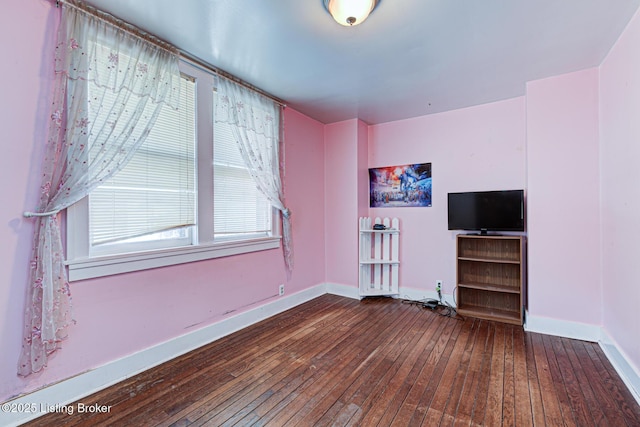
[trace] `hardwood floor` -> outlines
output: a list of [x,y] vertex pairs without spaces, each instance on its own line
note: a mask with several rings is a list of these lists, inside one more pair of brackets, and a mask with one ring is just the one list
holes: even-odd
[[460,320],[444,317],[424,308],[386,298],[357,301],[337,296],[325,295],[120,383],[81,400],[81,404],[110,406],[109,413],[52,413],[33,421],[30,425],[94,426],[98,425],[197,426],[433,426],[437,425],[512,426],[640,426],[640,408],[606,358],[597,344],[525,332],[521,327],[469,318]]

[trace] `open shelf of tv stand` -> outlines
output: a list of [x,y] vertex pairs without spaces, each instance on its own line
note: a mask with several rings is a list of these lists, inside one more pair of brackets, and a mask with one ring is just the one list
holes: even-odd
[[471,289],[478,289],[486,291],[498,292],[519,294],[521,290],[509,286],[493,284],[477,283],[459,283],[458,287],[462,288]]
[[464,308],[460,307],[456,310],[460,315],[465,316],[480,318],[487,320],[497,321],[511,324],[522,325],[522,322],[519,318],[517,313],[505,310],[475,306],[468,306]]
[[514,324],[523,325],[523,293],[525,281],[525,237],[518,235],[465,235],[461,234],[457,236],[456,254],[457,276],[457,310],[461,315],[480,318]]

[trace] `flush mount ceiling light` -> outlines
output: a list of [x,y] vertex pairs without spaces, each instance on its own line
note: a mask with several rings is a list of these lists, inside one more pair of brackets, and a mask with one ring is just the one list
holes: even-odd
[[335,21],[344,26],[350,26],[357,25],[363,22],[376,7],[380,0],[323,0],[324,5],[328,12],[331,14]]

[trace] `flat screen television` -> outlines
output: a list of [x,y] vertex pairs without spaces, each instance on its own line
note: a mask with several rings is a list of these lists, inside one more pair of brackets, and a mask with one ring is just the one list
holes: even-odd
[[524,190],[508,190],[504,191],[462,192],[448,194],[448,230],[466,230],[479,231],[484,234],[489,231],[511,231],[516,232],[525,230]]

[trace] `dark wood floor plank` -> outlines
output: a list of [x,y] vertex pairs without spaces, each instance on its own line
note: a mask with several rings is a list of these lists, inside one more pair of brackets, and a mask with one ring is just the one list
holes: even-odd
[[[250,404],[255,398],[264,399],[264,392],[269,396],[274,393],[271,388],[272,384],[278,382],[283,374],[287,375],[287,370],[294,368],[293,364],[283,364],[281,367],[282,372],[276,371],[277,376],[268,382],[262,383],[258,386],[255,384],[247,384],[245,388],[240,392],[234,394],[224,402],[224,395],[220,396],[217,401],[213,400],[208,401],[205,407],[196,407],[195,410],[188,414],[188,419],[198,420],[197,424],[207,422],[207,416],[212,408],[216,408],[219,410],[231,400],[236,400],[236,407]],[[331,326],[323,319],[321,324],[317,325],[319,332],[313,334],[313,340],[322,342],[324,334],[329,334]],[[343,311],[342,315],[348,315],[348,317],[339,317],[335,321],[348,321],[352,316],[364,315],[362,313]],[[293,359],[305,359],[312,356],[312,354],[306,356],[295,353],[296,350],[292,350]],[[293,373],[289,372],[289,378],[296,375],[298,371],[295,369]],[[256,402],[253,402],[254,407]],[[348,308],[343,310],[350,310]],[[272,370],[271,374],[274,374]]]
[[350,394],[348,389],[339,399],[342,405],[354,404],[358,406],[358,411],[354,412],[348,422],[342,425],[359,425],[362,417],[371,407],[372,398],[380,388],[385,387],[389,377],[385,374],[392,372],[397,372],[401,366],[415,362],[424,343],[426,331],[431,319],[427,316],[411,313],[411,323],[391,341],[385,347],[386,355],[380,357],[379,363],[372,369],[362,375],[357,388]]
[[[352,346],[351,351],[359,356],[345,369],[338,382],[332,384],[323,399],[315,401],[315,405],[305,416],[306,418],[322,425],[320,421],[329,410],[335,405],[337,405],[338,410],[342,404],[339,399],[345,391],[354,387],[354,385],[371,364],[374,357],[378,357],[378,347],[387,340],[391,339],[398,331],[399,325],[404,325],[404,321],[409,314],[406,310],[401,314],[403,322],[395,322],[385,318],[378,326],[372,326],[376,331],[375,336],[371,336]],[[380,353],[384,358],[384,353]],[[308,407],[311,405],[304,405]]]
[[[282,378],[278,387],[271,387],[259,396],[258,401],[254,401],[243,409],[244,413],[247,408],[251,408],[251,412],[255,412],[259,406],[263,406],[262,410],[264,412],[269,398],[271,401],[271,408],[279,403],[277,396],[285,396],[291,393],[297,392],[297,388],[309,380],[312,375],[319,374],[329,370],[333,367],[330,363],[331,357],[326,357],[313,361],[314,356],[318,351],[318,347],[323,349],[330,348],[337,343],[333,330],[333,325],[326,325],[324,332],[328,335],[326,340],[318,336],[313,336],[313,341],[316,346],[307,346],[308,351],[300,350],[304,353],[298,358],[307,362],[297,370]],[[241,405],[251,400],[251,396],[245,396],[242,401],[237,403]],[[236,414],[234,418],[238,420],[243,419]],[[258,389],[253,391],[254,395],[262,390]],[[367,319],[364,317],[359,320],[363,323]],[[210,420],[216,422],[216,417]],[[245,415],[253,416],[248,413]]]
[[595,395],[585,370],[572,344],[572,340],[565,339],[561,340],[568,359],[574,371],[576,384],[579,388],[585,401],[578,404],[583,405],[590,414],[593,421],[594,425],[608,425],[607,419]]
[[618,381],[619,375],[618,373],[606,356],[596,343],[591,343],[594,348],[592,354],[592,358],[597,357],[602,365],[602,366],[608,373],[607,378],[607,382],[612,388],[616,390],[616,398],[619,399],[622,412],[625,413],[628,420],[633,420],[640,417],[640,407],[627,387],[622,382]]
[[553,337],[544,335],[542,338],[547,358],[549,369],[553,382],[560,407],[564,425],[569,426],[577,426],[576,422],[575,413],[572,409],[570,402],[565,380],[560,369],[558,360],[560,356],[553,351],[552,342]]
[[487,403],[485,415],[484,424],[494,426],[501,425],[503,413],[504,383],[505,357],[505,324],[497,324],[495,328],[495,333],[494,344],[491,359],[491,377],[487,394]]
[[587,350],[591,343],[576,340],[571,342],[573,348],[587,377],[590,381],[589,385],[593,391],[595,396],[608,421],[603,425],[622,426],[627,425],[615,402],[614,398],[610,394],[606,387],[603,383],[600,374],[593,363]]
[[[276,425],[281,425],[287,422],[291,417],[298,417],[309,412],[314,402],[319,401],[327,390],[326,384],[332,384],[334,379],[340,376],[342,366],[336,368],[334,361],[339,360],[346,364],[358,356],[355,346],[358,341],[362,342],[371,328],[376,326],[376,322],[384,321],[383,313],[377,317],[376,321],[372,320],[369,312],[365,310],[363,320],[347,327],[332,327],[333,330],[341,330],[344,338],[316,349],[317,355],[313,360],[315,372],[289,395],[279,394],[271,398],[267,403],[272,409],[269,415],[260,421],[264,423],[269,422]],[[259,410],[265,410],[265,406]]]
[[[363,419],[363,425],[389,425],[402,405],[410,405],[415,408],[419,405],[422,392],[432,380],[432,373],[445,350],[451,334],[457,326],[455,321],[447,321],[433,313],[426,312],[425,315],[434,316],[434,322],[438,327],[414,364],[406,363],[401,367],[400,374],[391,379],[388,388],[379,400],[379,404],[372,409]],[[426,407],[421,413],[426,413]],[[410,394],[413,389],[413,396]]]
[[504,369],[503,384],[502,425],[509,426],[515,425],[515,392],[514,351],[513,332],[514,326],[508,325],[510,326],[505,327],[504,344]]
[[483,360],[485,356],[488,339],[488,323],[480,320],[475,320],[474,323],[477,331],[469,363],[457,409],[455,419],[453,425],[458,427],[469,426],[471,422],[471,416],[479,385],[479,378]]
[[468,339],[457,369],[456,369],[452,384],[449,398],[445,407],[441,425],[453,425],[457,416],[457,412],[460,402],[463,398],[462,393],[464,388],[464,384],[469,374],[469,369],[471,360],[471,356],[473,352],[478,332],[479,322],[473,321],[470,326],[470,330]]
[[[198,414],[211,405],[211,401],[217,399],[225,399],[226,394],[234,396],[241,392],[249,385],[255,385],[273,375],[272,371],[282,363],[290,359],[289,348],[298,340],[305,337],[319,325],[323,324],[326,314],[314,319],[307,319],[299,318],[294,328],[288,327],[278,327],[268,332],[269,341],[257,340],[240,351],[236,348],[229,348],[228,361],[225,368],[233,378],[216,388],[214,393],[209,392],[212,379],[209,375],[210,370],[199,371],[195,375],[182,382],[174,392],[179,391],[181,401],[187,403],[183,409],[179,411],[178,416],[196,406],[195,415],[189,414],[195,419],[199,418]],[[160,408],[166,407],[167,403],[164,399],[156,399],[155,404]],[[145,422],[156,422],[155,418],[150,419],[146,417]],[[259,357],[253,357],[257,352],[263,352]],[[133,422],[138,421],[137,416],[130,418]],[[157,410],[158,418],[162,417],[162,412]],[[195,398],[191,397],[196,393]]]
[[[263,385],[249,384],[244,392],[233,396],[237,403],[234,407],[242,407],[240,413],[234,414],[233,419],[242,420],[239,414],[249,418],[260,417],[258,410],[264,411],[264,407],[274,407],[278,402],[278,396],[286,395],[297,386],[313,377],[316,373],[332,368],[321,358],[317,358],[318,348],[326,349],[337,345],[344,340],[349,338],[350,334],[345,332],[337,338],[334,331],[340,329],[340,325],[350,322],[355,318],[363,325],[366,320],[366,312],[352,310],[352,313],[344,312],[347,316],[338,318],[332,323],[324,324],[320,331],[311,338],[300,343],[292,349],[295,363],[301,365],[295,370],[292,365],[283,365],[282,372],[276,372],[276,376]],[[225,404],[218,402],[210,402],[206,408],[198,408],[197,414],[190,414],[190,418],[195,418],[199,420],[196,425],[206,422],[221,422],[224,414],[220,414],[219,408]],[[209,412],[213,408],[218,409],[218,414],[210,421],[203,413]],[[330,339],[331,345],[325,344]]]
[[[407,339],[411,340],[419,331],[414,327],[417,317],[413,316],[409,316],[409,323],[398,324],[389,334],[384,340],[389,345],[383,344],[378,346],[373,353],[368,356],[365,361],[356,368],[350,377],[354,378],[353,382],[337,397],[335,403],[330,407],[326,411],[317,423],[321,425],[330,424],[330,420],[337,418],[337,414],[341,412],[343,408],[353,403],[360,405],[366,398],[372,387],[374,387],[384,372],[392,365],[396,351],[405,348],[408,343]],[[340,389],[334,389],[335,394],[340,393]]]
[[[452,377],[452,373],[453,365],[449,363],[453,352],[455,348],[464,349],[469,335],[466,321],[456,321],[456,323],[448,336],[448,340],[440,355],[432,351],[431,355],[438,357],[428,359],[427,363],[421,372],[420,376],[428,380],[420,398],[417,403],[416,410],[410,420],[410,425],[415,425],[419,423],[422,425],[433,425],[430,420],[441,420],[446,402],[450,395],[450,388],[448,384]],[[423,389],[422,384],[418,384],[416,388],[419,391]],[[459,336],[462,336],[461,344],[457,345]],[[442,381],[444,375],[446,378],[445,382]],[[454,320],[448,320],[449,324]],[[454,355],[455,359],[460,355]]]
[[[435,342],[434,337],[440,334],[447,337],[453,326],[450,320],[444,321],[434,312],[429,312],[428,316],[433,320],[429,325],[430,327],[420,334],[416,345],[412,347],[405,358],[398,359],[401,363],[393,381],[394,386],[390,389],[395,392],[394,399],[390,400],[385,412],[391,418],[391,413],[396,413],[392,423],[399,425],[409,425],[409,420],[416,412],[425,413],[417,410],[423,390],[428,379],[424,366],[433,354],[433,346],[429,344]],[[382,412],[378,409],[377,416],[381,416]]]
[[542,388],[540,384],[538,370],[535,359],[533,338],[535,334],[526,334],[524,337],[524,344],[525,358],[527,365],[527,382],[531,403],[531,412],[534,426],[538,426],[545,425],[545,412],[542,397]]
[[533,348],[536,370],[541,390],[542,402],[544,409],[545,418],[547,425],[556,426],[564,425],[563,423],[562,412],[555,387],[553,376],[552,376],[543,341],[543,336],[540,334],[533,333],[531,341]]
[[606,358],[596,343],[584,343],[587,352],[598,374],[603,380],[603,384],[611,397],[612,397],[618,409],[624,418],[628,425],[633,425],[634,420],[640,417],[640,408],[634,401],[628,390],[621,381],[618,381],[618,376],[611,364]]
[[594,424],[594,420],[587,406],[585,397],[582,387],[579,386],[578,381],[569,357],[564,347],[562,338],[558,337],[548,337],[552,347],[552,351],[555,355],[562,380],[564,384],[564,389],[569,403],[569,407],[578,426],[590,425]]
[[[257,363],[253,357],[259,353],[266,360],[269,354],[278,354],[278,346],[288,342],[287,339],[274,339],[275,335],[285,330],[288,339],[295,340],[296,336],[305,335],[308,322],[321,323],[327,311],[335,305],[330,304],[317,313],[319,317],[309,320],[295,312],[283,313],[276,323],[261,322],[254,325],[258,337],[252,339],[252,346],[245,346],[244,353],[234,355],[230,350],[243,343],[244,333],[234,334],[223,338],[218,342],[213,351],[196,350],[188,366],[193,365],[195,369],[183,372],[168,365],[168,371],[172,375],[164,375],[171,381],[160,390],[151,394],[143,401],[130,404],[128,409],[119,411],[118,416],[109,419],[113,422],[123,417],[134,422],[139,416],[149,423],[155,421],[142,414],[138,414],[137,407],[143,405],[161,418],[168,408],[171,414],[178,408],[194,404],[199,405],[211,397],[208,390],[212,387],[222,392],[228,391],[229,383],[249,368],[249,363]],[[172,405],[167,407],[166,399],[174,401]],[[316,304],[310,304],[306,309],[313,310]],[[179,401],[175,403],[175,396],[179,396]]]
[[100,426],[127,425],[182,427],[187,426],[401,426],[430,425],[463,426],[548,426],[567,425],[640,426],[640,408],[597,344],[524,332],[520,327],[477,319],[455,320],[398,300],[376,298],[359,301],[331,295],[324,295],[133,377],[81,400],[85,404],[113,405],[110,414],[48,414],[26,425]]
[[402,357],[398,357],[392,367],[382,379],[383,383],[367,397],[368,398],[363,407],[367,409],[358,418],[358,423],[351,425],[374,425],[378,423],[380,419],[389,409],[398,391],[407,379],[414,377],[417,373],[422,360],[429,354],[429,346],[434,345],[433,337],[436,332],[441,329],[442,324],[436,315],[422,310],[414,311],[415,315],[426,319],[425,328],[416,344],[405,353]]
[[[446,418],[449,415],[448,425],[452,423],[467,369],[471,351],[475,336],[476,328],[474,328],[475,323],[472,318],[467,321],[463,321],[458,335],[454,337],[455,341],[451,354],[448,359],[446,366],[431,402],[423,420],[420,420],[416,418],[410,419],[410,424],[416,424],[418,420],[422,424],[431,425],[440,424],[447,421]],[[448,414],[447,407],[451,408]],[[451,401],[455,399],[455,403]]]
[[493,346],[494,348],[496,324],[492,322],[487,322],[488,324],[486,351],[483,358],[478,380],[478,387],[477,392],[475,395],[471,417],[471,424],[479,426],[483,425],[488,401],[488,394],[491,378],[491,373]]
[[[539,388],[532,392],[532,388],[529,382],[525,342],[525,336],[523,328],[513,327],[513,350],[514,376],[515,410],[515,416],[514,425],[525,427],[534,425],[532,409],[533,405],[532,393],[539,392]],[[538,386],[536,381],[535,386]]]
[[348,425],[353,426],[376,424],[388,406],[383,403],[389,403],[403,384],[412,382],[412,378],[417,378],[424,363],[435,341],[433,337],[441,330],[443,324],[440,318],[432,312],[430,316],[423,313],[416,315],[426,321],[424,328],[418,336],[418,341],[411,344],[407,351],[403,352],[395,361],[372,390],[367,399],[361,406],[362,410],[361,416],[352,418]]

